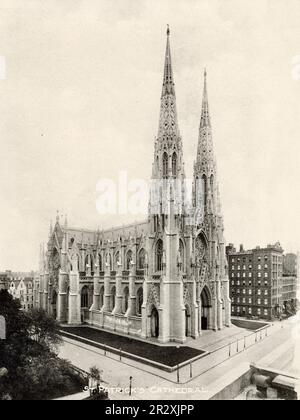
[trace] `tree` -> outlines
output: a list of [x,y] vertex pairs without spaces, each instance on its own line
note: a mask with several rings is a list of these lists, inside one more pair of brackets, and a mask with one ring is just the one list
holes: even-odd
[[20,303],[16,300],[6,291],[0,291],[0,314],[6,318],[7,333],[6,340],[0,340],[0,367],[6,369],[8,373],[0,379],[0,400],[7,399],[21,400],[32,399],[50,399],[82,390],[86,384],[84,379],[79,376],[73,369],[71,364],[67,361],[59,359],[53,351],[61,341],[58,324],[41,309],[31,311],[27,313],[21,310]]
[[33,308],[27,314],[29,327],[28,331],[31,338],[36,340],[40,344],[52,348],[56,347],[63,342],[62,341],[58,322],[51,316],[46,313],[43,309],[39,309]]

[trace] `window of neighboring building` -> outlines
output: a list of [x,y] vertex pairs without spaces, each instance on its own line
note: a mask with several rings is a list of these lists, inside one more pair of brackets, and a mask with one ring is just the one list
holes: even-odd
[[257,314],[260,315],[261,315],[261,309],[259,307],[257,310]]

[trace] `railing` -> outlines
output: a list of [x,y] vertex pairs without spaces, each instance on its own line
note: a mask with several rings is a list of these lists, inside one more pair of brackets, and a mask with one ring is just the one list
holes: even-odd
[[192,379],[201,375],[213,368],[241,353],[258,343],[262,341],[270,335],[272,326],[271,325],[267,325],[256,331],[243,336],[220,347],[209,352],[208,355],[196,362],[188,366],[179,365],[177,368],[177,383],[185,383]]
[[103,344],[91,342],[90,340],[78,337],[75,337],[68,333],[62,333],[65,339],[69,338],[98,348],[102,355],[109,358],[123,363],[127,365],[151,374],[173,383],[186,384],[192,380],[204,374],[215,367],[229,360],[262,341],[270,335],[272,331],[272,325],[268,325],[226,344],[216,349],[207,352],[193,359],[184,362],[170,369],[170,367],[128,353],[120,349],[113,348]]

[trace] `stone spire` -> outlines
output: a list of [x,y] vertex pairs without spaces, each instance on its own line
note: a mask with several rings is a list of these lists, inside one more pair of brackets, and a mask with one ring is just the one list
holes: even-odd
[[202,108],[200,126],[202,128],[208,125],[210,128],[209,104],[208,106],[207,84],[207,72],[205,68],[204,73],[204,87],[203,91]]
[[179,132],[177,118],[176,100],[174,79],[173,75],[171,55],[170,42],[170,30],[168,25],[167,34],[167,39],[165,56],[164,71],[162,91],[161,98],[160,115],[158,135],[158,139],[161,140],[166,136],[172,136],[173,139],[177,139],[179,136]]
[[[164,181],[162,185],[158,182],[154,182],[152,186],[152,190],[150,194],[149,213],[153,215],[159,214],[164,215],[167,213],[168,205],[168,195],[169,193],[168,182],[178,181],[174,187],[174,193],[176,205],[179,210],[176,214],[181,214],[184,201],[184,190],[183,185],[185,180],[182,142],[178,126],[175,88],[171,56],[170,39],[170,29],[168,25],[167,34],[162,89],[160,101],[160,112],[158,134],[155,140],[154,151],[154,160],[152,172],[152,180]],[[160,226],[165,226],[165,219],[160,222]]]
[[[204,83],[202,103],[202,107],[200,123],[199,132],[198,150],[197,155],[197,161],[198,171],[201,170],[205,172],[209,171],[210,172],[213,168],[215,163],[214,161],[213,146],[211,126],[211,122],[210,118],[209,109],[207,89],[207,73],[205,68],[204,73]],[[207,176],[209,174],[203,173]],[[201,166],[202,168],[198,167]]]

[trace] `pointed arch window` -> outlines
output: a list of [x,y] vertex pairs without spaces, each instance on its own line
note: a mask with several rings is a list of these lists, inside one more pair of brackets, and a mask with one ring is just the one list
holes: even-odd
[[139,253],[138,266],[140,270],[146,269],[145,268],[145,266],[146,254],[144,249],[141,249]]
[[179,252],[181,263],[181,270],[184,271],[185,271],[185,256],[184,245],[182,240],[180,240],[179,243]]
[[120,255],[119,251],[117,251],[114,258],[114,270],[117,270],[118,268],[118,263],[120,259]]
[[168,175],[168,154],[165,152],[163,155],[163,176],[165,179]]
[[132,251],[128,251],[126,257],[126,270],[128,270],[128,272],[131,268],[131,262],[133,258],[133,254]]
[[103,263],[101,254],[98,254],[99,271],[102,272],[103,270]]
[[156,262],[156,271],[162,271],[163,267],[163,242],[162,240],[158,240],[156,246],[155,260]]
[[202,184],[203,198],[204,206],[206,209],[207,203],[207,179],[206,175],[203,175],[202,178]]
[[88,288],[89,287],[85,286],[82,288],[81,295],[81,308],[88,308],[89,297],[89,293]]
[[173,177],[176,177],[177,175],[177,155],[174,151],[172,158],[172,173]]

